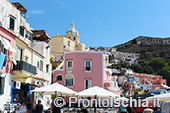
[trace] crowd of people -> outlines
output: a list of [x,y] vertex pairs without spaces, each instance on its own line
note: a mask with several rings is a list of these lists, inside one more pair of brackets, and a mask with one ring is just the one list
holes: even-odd
[[[157,107],[153,109],[151,108],[143,108],[143,110],[141,112],[137,111],[135,111],[135,108],[130,107],[130,105],[126,107],[123,107],[121,104],[118,111],[118,113],[162,113],[161,110],[161,108]],[[34,107],[32,111],[30,112],[29,111],[25,103],[26,102],[22,102],[22,104],[20,104],[21,109],[21,113],[39,113],[43,113],[43,106],[40,99],[39,101],[38,99],[38,102]],[[54,105],[54,103],[52,103],[50,111],[50,113],[52,112],[53,113],[61,113],[61,108]],[[88,113],[88,110],[86,108],[82,107],[81,113]],[[45,112],[48,113],[48,111]],[[136,109],[138,109],[137,107]]]

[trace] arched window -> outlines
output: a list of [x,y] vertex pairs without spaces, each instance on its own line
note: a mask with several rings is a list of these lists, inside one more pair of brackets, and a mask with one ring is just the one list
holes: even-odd
[[76,37],[74,37],[73,40],[76,40]]
[[74,86],[74,76],[70,74],[68,75],[66,75],[65,80],[65,86]]
[[62,81],[63,79],[62,75],[57,75],[56,77],[56,81]]

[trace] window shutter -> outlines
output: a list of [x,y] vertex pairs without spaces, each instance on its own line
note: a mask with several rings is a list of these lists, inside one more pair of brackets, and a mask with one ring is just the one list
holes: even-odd
[[73,83],[73,79],[71,79],[71,86],[75,85]]
[[66,84],[65,84],[67,87],[67,78],[66,80]]
[[0,77],[0,94],[1,96],[4,92],[5,82],[5,78],[4,77]]
[[0,77],[0,95],[2,95],[2,77]]

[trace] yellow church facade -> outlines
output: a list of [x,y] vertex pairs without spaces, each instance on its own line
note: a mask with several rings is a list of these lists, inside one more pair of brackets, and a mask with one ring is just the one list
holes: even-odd
[[76,51],[85,51],[85,45],[84,43],[80,43],[80,37],[79,33],[75,28],[74,24],[72,23],[69,30],[66,33],[66,35],[58,36],[56,33],[56,36],[52,37],[51,38],[50,42],[49,42],[52,47],[51,50],[51,54],[52,56],[57,58],[58,57],[63,55],[65,53],[63,52]]

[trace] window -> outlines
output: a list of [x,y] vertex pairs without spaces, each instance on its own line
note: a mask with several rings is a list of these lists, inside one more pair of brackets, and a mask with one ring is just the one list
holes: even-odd
[[27,31],[26,30],[25,37],[30,40],[32,39],[32,35]]
[[18,47],[17,48],[16,60],[17,60],[21,61],[22,59],[22,49]]
[[12,17],[10,17],[9,29],[14,30],[15,23],[15,19]]
[[87,89],[91,87],[91,79],[85,79],[85,89]]
[[73,69],[73,61],[71,60],[67,60],[67,71],[72,71]]
[[57,75],[55,80],[58,81],[62,81],[63,79],[62,75]]
[[72,75],[66,75],[65,80],[65,86],[74,86],[74,76]]
[[46,65],[46,73],[50,72],[49,71],[49,67],[50,66]]
[[5,49],[3,44],[0,40],[0,52],[1,52],[7,55],[7,49]]
[[28,58],[30,57],[25,56],[25,62],[29,63],[28,62]]
[[37,61],[37,68],[39,68],[39,61]]
[[68,46],[72,45],[71,44],[70,40],[69,42],[68,40]]
[[76,37],[74,37],[73,40],[76,40]]
[[85,60],[85,70],[86,72],[90,72],[92,69],[92,67],[91,60]]
[[54,66],[53,64],[52,70],[55,70],[56,68],[55,64]]
[[5,78],[4,77],[0,77],[0,95],[4,94],[5,81]]
[[43,71],[43,62],[44,61],[40,60],[40,70]]
[[[3,52],[4,45],[2,43],[0,39],[0,52]],[[1,38],[1,37],[0,36],[0,38]]]
[[24,37],[24,29],[21,25],[20,28],[20,35]]

